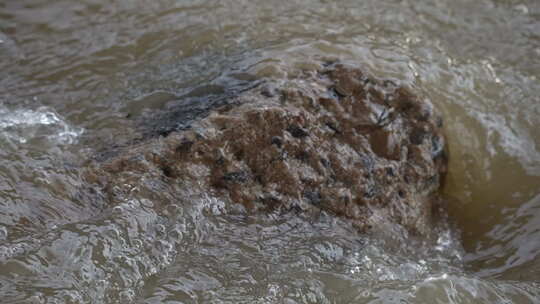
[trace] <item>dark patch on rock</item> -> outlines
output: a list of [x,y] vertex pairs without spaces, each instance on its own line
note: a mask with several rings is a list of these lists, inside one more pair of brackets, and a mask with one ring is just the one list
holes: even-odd
[[173,171],[169,166],[162,166],[161,169],[164,175],[169,178],[174,178],[175,176],[175,175]]
[[287,130],[293,137],[298,138],[303,138],[308,136],[309,134],[306,130],[300,127],[295,125],[292,125],[288,127]]
[[230,172],[223,175],[223,179],[228,182],[240,183],[244,183],[249,179],[249,175],[246,172],[242,171],[237,171],[235,172]]
[[325,123],[328,128],[329,128],[337,134],[341,134],[341,132],[337,126],[332,122],[327,122]]
[[325,167],[323,168],[329,168],[330,164],[328,160],[325,158],[320,158],[320,160],[321,164]]
[[175,149],[175,151],[181,153],[185,153],[189,152],[194,143],[194,142],[189,140],[183,139],[178,145]]
[[281,204],[280,200],[277,198],[273,196],[266,196],[260,199],[263,205],[266,206],[268,211],[272,211],[278,208]]
[[310,156],[309,152],[305,151],[299,151],[295,154],[295,158],[301,161],[306,162],[309,160]]
[[320,206],[322,202],[322,197],[319,191],[307,190],[305,191],[304,191],[303,195],[311,205]]
[[279,148],[281,148],[283,143],[283,140],[278,136],[274,136],[273,138],[272,136],[271,143]]
[[420,145],[422,144],[424,139],[428,134],[421,128],[414,128],[411,133],[410,138],[411,143],[415,145]]

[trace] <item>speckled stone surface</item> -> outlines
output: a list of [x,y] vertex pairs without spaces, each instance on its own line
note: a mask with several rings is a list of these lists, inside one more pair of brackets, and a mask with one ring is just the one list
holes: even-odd
[[447,160],[441,118],[430,103],[391,81],[379,80],[364,74],[360,69],[338,63],[322,66],[317,70],[306,72],[284,85],[267,83],[246,91],[213,109],[206,115],[192,124],[189,129],[171,132],[162,137],[151,139],[128,149],[104,162],[96,163],[86,174],[88,181],[99,185],[113,202],[116,195],[143,181],[154,180],[173,185],[178,196],[208,196],[229,204],[242,204],[247,212],[309,212],[322,209],[334,215],[347,218],[360,230],[366,231],[383,224],[398,225],[413,233],[422,235],[429,231],[433,205],[439,200],[438,193],[446,171]]

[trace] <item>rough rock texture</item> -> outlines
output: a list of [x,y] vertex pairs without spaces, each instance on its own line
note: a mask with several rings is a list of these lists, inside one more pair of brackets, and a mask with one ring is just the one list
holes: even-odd
[[357,69],[339,64],[331,64],[292,80],[285,86],[263,85],[249,90],[221,105],[191,125],[191,129],[172,132],[163,137],[140,144],[98,165],[86,175],[90,181],[100,184],[113,201],[116,191],[124,185],[136,185],[142,178],[159,180],[175,185],[181,195],[195,194],[208,195],[228,203],[241,203],[249,210],[306,212],[320,209],[350,219],[354,225],[363,230],[386,223],[398,224],[410,231],[421,234],[428,232],[433,203],[437,201],[439,188],[446,169],[444,138],[441,133],[442,121],[431,104],[392,82],[373,79]]

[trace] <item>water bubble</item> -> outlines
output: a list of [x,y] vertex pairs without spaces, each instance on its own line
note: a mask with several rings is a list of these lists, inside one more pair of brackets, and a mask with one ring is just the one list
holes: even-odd
[[409,61],[408,64],[408,66],[413,73],[414,77],[419,77],[419,74],[413,62],[411,61]]
[[60,291],[60,295],[63,299],[65,303],[83,303],[83,300],[79,292],[72,290],[65,290],[61,292]]
[[0,246],[0,258],[2,259],[6,259],[10,257],[10,251],[8,247],[4,246]]
[[82,281],[90,282],[92,280],[92,276],[89,274],[87,270],[83,270],[82,268],[80,276]]
[[268,289],[268,297],[272,298],[273,299],[277,299],[277,298],[280,293],[280,287],[274,284],[270,284],[270,285]]
[[124,210],[122,206],[118,205],[118,206],[113,207],[112,211],[117,214],[119,214],[123,213]]
[[129,278],[125,278],[124,281],[124,286],[129,286],[133,285],[133,280]]
[[161,255],[160,260],[161,263],[165,265],[171,264],[173,260],[168,254],[163,254],[165,255]]
[[156,233],[159,235],[164,235],[166,231],[166,227],[164,225],[160,224],[159,224],[157,225],[156,226]]
[[183,234],[181,230],[177,228],[175,228],[169,232],[169,236],[173,239],[174,242],[179,243],[181,242],[183,238]]
[[117,255],[119,256],[115,256],[113,259],[116,263],[121,264],[127,264],[127,257],[122,255]]
[[135,200],[132,199],[127,201],[126,206],[130,209],[137,209],[140,205],[140,203],[136,200]]
[[101,279],[96,282],[96,287],[101,290],[104,290],[108,285],[108,284],[107,280]]
[[121,234],[120,233],[118,230],[118,229],[113,228],[108,231],[108,235],[112,237],[113,238],[119,238]]
[[150,266],[148,270],[148,275],[153,275],[157,273],[158,271],[158,269],[154,266]]
[[181,216],[182,214],[182,210],[178,205],[172,204],[168,206],[167,207],[167,211],[169,214],[170,215],[174,215]]
[[448,274],[446,273],[441,274],[443,275],[437,276],[431,276],[425,279],[426,282],[438,280],[446,280],[448,278]]
[[[150,200],[142,198],[135,198],[137,199],[132,199],[126,200],[126,204],[132,209],[135,209],[141,206],[144,207],[152,208],[153,207],[153,203]],[[135,186],[125,184],[124,186],[127,187],[133,187]],[[144,178],[143,181],[144,183]]]
[[15,244],[9,248],[8,249],[9,253],[7,253],[11,256],[15,256],[23,253],[24,252],[24,248],[22,244]]
[[6,228],[7,227],[1,226],[0,227],[0,241],[5,240],[8,236],[8,232]]
[[138,239],[134,239],[133,241],[132,239],[132,246],[136,249],[140,249],[142,246],[142,241]]
[[28,303],[31,304],[42,304],[46,303],[44,298],[42,294],[40,293],[37,294],[32,296],[28,298]]
[[164,240],[160,240],[159,242],[161,247],[165,250],[165,251],[170,252],[172,251],[174,247],[171,243]]
[[121,292],[120,292],[119,296],[121,304],[122,303],[130,303],[134,300],[135,294],[135,293],[133,290],[129,289]]

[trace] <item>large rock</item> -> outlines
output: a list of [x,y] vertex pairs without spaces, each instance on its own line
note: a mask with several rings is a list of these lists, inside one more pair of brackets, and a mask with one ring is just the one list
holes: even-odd
[[152,139],[125,150],[88,171],[86,175],[89,181],[100,184],[113,202],[122,187],[137,185],[143,179],[157,179],[174,185],[178,196],[208,196],[230,204],[241,204],[251,211],[306,212],[323,210],[348,219],[361,230],[388,224],[396,224],[412,232],[423,234],[428,233],[433,205],[438,199],[438,193],[446,168],[445,143],[441,133],[442,119],[435,112],[432,105],[391,81],[381,81],[368,76],[358,69],[338,64],[331,64],[306,73],[281,85],[264,84],[246,91],[221,103],[209,112],[202,114],[190,124],[189,129],[170,132],[160,138]]

